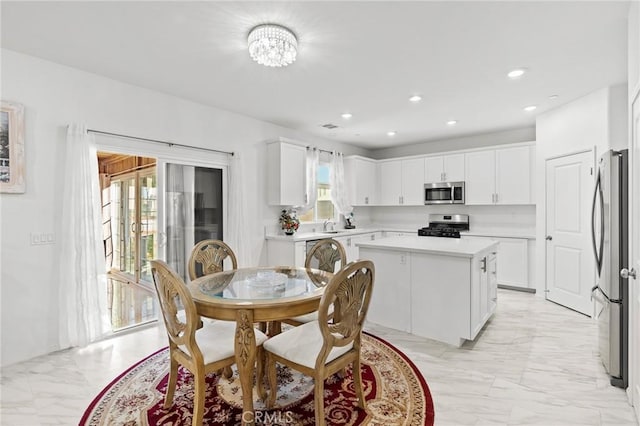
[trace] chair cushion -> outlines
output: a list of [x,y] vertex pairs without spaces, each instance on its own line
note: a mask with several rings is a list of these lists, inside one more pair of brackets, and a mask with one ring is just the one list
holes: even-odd
[[[205,322],[202,328],[196,330],[196,341],[203,355],[205,365],[234,355],[236,322],[230,321],[216,321],[214,322]],[[254,329],[256,342],[256,346],[259,346],[267,340],[267,336],[258,329]],[[181,350],[188,353],[187,349],[185,345],[178,345]]]
[[[319,312],[315,311],[310,313],[291,318],[291,319],[301,323],[306,323],[319,320],[318,319],[318,313]],[[333,312],[333,305],[330,305],[328,312],[331,315]]]
[[[315,368],[315,363],[323,344],[323,340],[318,321],[313,321],[293,328],[269,339],[262,345],[266,350],[281,357],[309,368]],[[327,358],[327,363],[337,358],[347,352],[353,347],[353,343],[342,347],[334,347]]]
[[315,311],[310,313],[303,315],[291,318],[291,319],[301,323],[307,323],[318,320],[318,315],[317,311]]

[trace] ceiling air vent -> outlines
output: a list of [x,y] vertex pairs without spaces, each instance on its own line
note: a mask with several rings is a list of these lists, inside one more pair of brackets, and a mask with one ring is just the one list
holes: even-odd
[[321,126],[322,127],[328,129],[333,129],[338,128],[338,126],[331,123],[328,123]]

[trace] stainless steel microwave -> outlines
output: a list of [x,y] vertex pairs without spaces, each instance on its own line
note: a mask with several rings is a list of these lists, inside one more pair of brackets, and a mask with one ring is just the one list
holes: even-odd
[[465,182],[438,182],[436,183],[428,183],[424,184],[424,205],[439,204],[465,204]]

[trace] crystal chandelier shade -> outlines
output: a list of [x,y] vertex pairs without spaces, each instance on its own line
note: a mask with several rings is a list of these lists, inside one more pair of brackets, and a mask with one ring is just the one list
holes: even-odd
[[260,64],[271,67],[279,67],[286,66],[295,61],[297,54],[297,40],[294,34],[288,29],[279,25],[271,24],[267,24],[257,26],[251,30],[248,36],[248,45],[251,58]]

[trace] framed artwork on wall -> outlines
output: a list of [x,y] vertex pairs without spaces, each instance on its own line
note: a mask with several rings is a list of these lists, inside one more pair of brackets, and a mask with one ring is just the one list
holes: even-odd
[[25,168],[24,145],[24,109],[23,105],[13,102],[1,101],[0,116],[0,192],[7,193],[25,193]]

